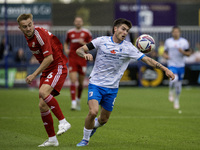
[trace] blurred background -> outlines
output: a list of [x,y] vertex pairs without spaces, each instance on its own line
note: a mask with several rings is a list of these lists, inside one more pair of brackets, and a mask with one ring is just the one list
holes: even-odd
[[[171,36],[171,30],[174,25],[180,26],[182,31],[182,37],[188,39],[191,48],[193,52],[191,56],[186,58],[186,71],[183,83],[184,86],[200,86],[200,0],[0,0],[0,40],[1,44],[0,51],[0,88],[27,87],[31,89],[37,88],[39,83],[39,77],[34,81],[32,85],[28,86],[25,82],[26,76],[34,71],[39,65],[28,48],[24,35],[19,31],[16,19],[21,13],[32,13],[34,17],[35,26],[42,26],[50,31],[59,38],[62,43],[64,43],[66,36],[66,32],[73,27],[74,17],[78,15],[83,18],[85,27],[91,31],[93,38],[106,35],[111,35],[112,22],[117,18],[125,18],[131,20],[133,27],[127,37],[128,40],[135,44],[135,41],[140,34],[150,34],[156,40],[156,50],[148,54],[149,56],[165,65],[166,65],[166,61],[162,56],[164,49],[164,41]],[[140,62],[131,62],[128,68],[125,72],[120,83],[121,86],[141,86],[145,87],[168,86],[168,80],[162,71],[149,67]],[[93,67],[93,63],[88,63],[87,75],[85,79],[85,87],[88,83],[88,77]],[[71,82],[67,78],[64,87],[68,87]],[[91,52],[95,55],[95,51]]]

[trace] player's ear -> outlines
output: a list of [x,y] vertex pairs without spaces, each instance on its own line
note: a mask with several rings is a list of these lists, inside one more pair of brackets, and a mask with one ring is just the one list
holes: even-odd
[[114,28],[114,34],[116,32],[118,27],[116,25]]

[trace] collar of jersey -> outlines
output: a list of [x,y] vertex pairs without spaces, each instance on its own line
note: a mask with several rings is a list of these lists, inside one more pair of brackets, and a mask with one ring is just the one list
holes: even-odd
[[[113,40],[113,36],[111,36],[111,40],[113,43],[118,44],[118,43],[115,43]],[[119,44],[119,45],[123,43],[123,41],[120,43]]]

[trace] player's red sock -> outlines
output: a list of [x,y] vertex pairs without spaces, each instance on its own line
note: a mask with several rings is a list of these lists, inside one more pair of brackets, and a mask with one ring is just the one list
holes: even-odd
[[53,124],[53,120],[50,110],[49,110],[45,112],[41,112],[41,116],[44,124],[44,126],[49,137],[51,137],[55,136],[55,133]]
[[82,92],[83,90],[83,86],[80,86],[79,84],[78,89],[78,99],[82,98],[81,97]]
[[71,84],[70,89],[71,96],[71,100],[76,100],[76,88],[75,84]]
[[51,94],[47,96],[44,100],[54,114],[58,119],[59,120],[61,120],[65,118],[63,114],[57,101]]

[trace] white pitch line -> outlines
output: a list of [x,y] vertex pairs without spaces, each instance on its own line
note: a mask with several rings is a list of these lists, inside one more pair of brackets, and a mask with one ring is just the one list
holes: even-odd
[[[110,119],[200,119],[200,116],[112,116],[114,117],[110,117]],[[42,119],[39,117],[33,117],[23,116],[21,117],[0,117],[0,119],[6,119],[4,120],[9,119],[7,120],[12,119]],[[85,119],[86,116],[76,116],[70,117],[71,116],[65,118],[74,119]]]

